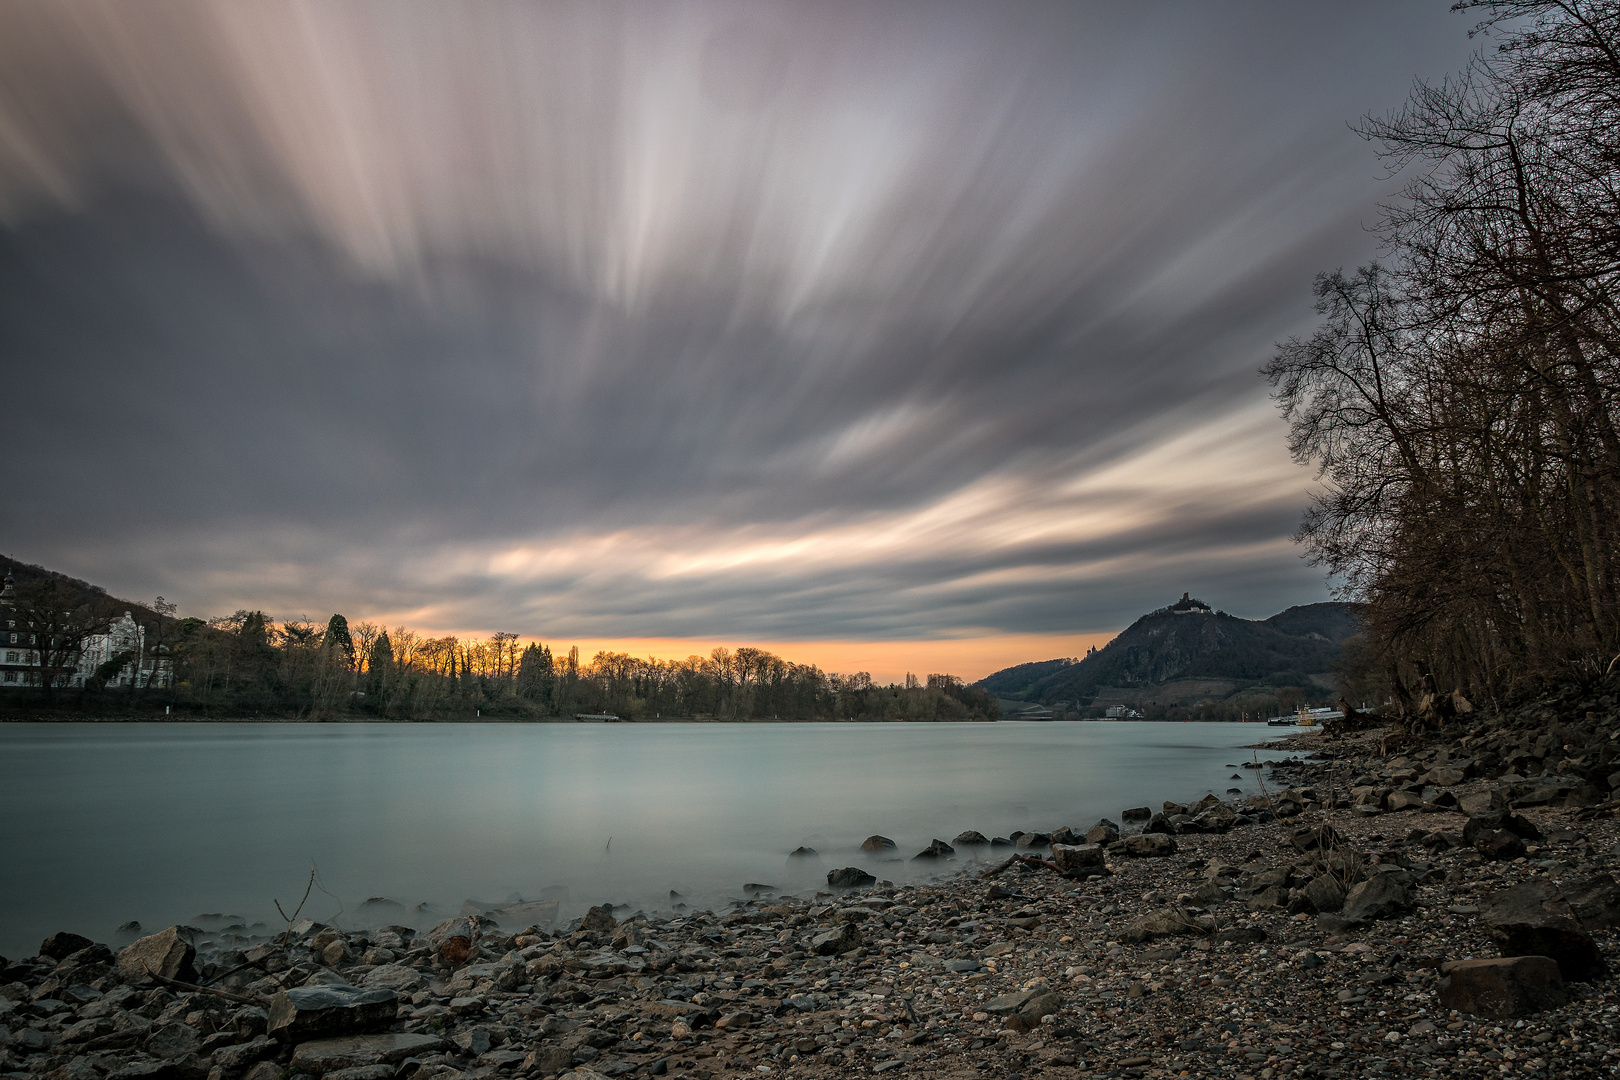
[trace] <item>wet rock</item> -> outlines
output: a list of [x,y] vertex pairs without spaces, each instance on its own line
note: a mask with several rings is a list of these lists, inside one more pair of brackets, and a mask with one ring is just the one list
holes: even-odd
[[65,932],[57,932],[44,939],[39,949],[39,955],[60,961],[83,949],[91,947],[94,943],[89,939],[76,934]]
[[954,848],[942,840],[934,839],[926,848],[913,857],[913,861],[920,860],[938,860],[955,854]]
[[1128,809],[1121,812],[1122,821],[1130,822],[1139,821],[1148,821],[1153,815],[1152,810],[1147,806]]
[[1456,804],[1459,811],[1472,816],[1506,808],[1506,800],[1500,791],[1493,788],[1465,794],[1457,797]]
[[868,887],[876,884],[876,877],[857,867],[847,867],[840,869],[829,871],[827,875],[827,882],[830,887],[843,889]]
[[819,859],[819,853],[816,849],[805,846],[800,846],[789,853],[789,858],[804,859]]
[[1567,1001],[1567,993],[1557,964],[1543,955],[1463,960],[1446,965],[1436,994],[1443,1007],[1467,1014],[1493,1019],[1511,1019],[1562,1007]]
[[1562,891],[1563,899],[1569,903],[1575,916],[1586,930],[1592,930],[1608,928],[1620,925],[1620,886],[1610,874],[1602,873],[1565,886]]
[[1174,838],[1161,834],[1139,834],[1125,839],[1125,853],[1132,858],[1153,858],[1166,857],[1177,853],[1178,845]]
[[810,948],[815,955],[822,956],[836,955],[859,948],[862,943],[862,937],[855,923],[849,921],[839,927],[816,935],[811,939]]
[[439,1050],[445,1044],[439,1037],[423,1033],[380,1033],[313,1040],[301,1043],[294,1050],[290,1065],[294,1071],[321,1074],[342,1069],[399,1063],[407,1058]]
[[1506,957],[1537,956],[1548,957],[1555,961],[1564,980],[1585,981],[1601,975],[1605,969],[1604,961],[1591,934],[1582,927],[1570,904],[1549,884],[1532,882],[1504,890],[1489,897],[1481,905],[1483,918],[1495,943]]
[[1038,832],[1018,832],[1013,835],[1012,840],[1016,847],[1026,849],[1035,849],[1048,846],[1052,842],[1050,835]]
[[956,846],[963,847],[988,846],[991,841],[981,833],[973,830],[967,830],[955,837],[953,842]]
[[300,987],[280,992],[273,997],[268,1010],[267,1035],[282,1042],[300,1042],[332,1036],[376,1032],[393,1024],[398,1010],[398,997],[391,989],[328,985]]
[[865,839],[860,846],[862,851],[870,853],[882,853],[895,850],[897,845],[893,840],[884,836],[874,834]]
[[1351,922],[1363,922],[1390,917],[1411,910],[1412,904],[1409,889],[1392,874],[1374,873],[1371,877],[1353,886],[1346,895],[1342,910],[1342,917]]
[[171,926],[153,935],[141,938],[120,951],[117,957],[117,970],[122,978],[133,985],[150,985],[153,981],[151,974],[187,982],[196,982],[197,974],[193,965],[196,954],[195,948],[178,926]]

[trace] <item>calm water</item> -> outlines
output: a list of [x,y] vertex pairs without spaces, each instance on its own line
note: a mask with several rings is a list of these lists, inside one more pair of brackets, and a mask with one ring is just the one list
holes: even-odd
[[[968,828],[1003,837],[1015,829],[1089,825],[1124,808],[1253,785],[1225,766],[1250,758],[1241,747],[1280,733],[1256,725],[1111,723],[663,725],[324,725],[320,724],[0,724],[0,955],[31,955],[46,934],[63,928],[113,942],[118,924],[135,919],[150,930],[216,912],[276,922],[272,899],[297,902],[313,865],[327,893],[315,892],[304,914],[347,924],[361,902],[376,895],[427,908],[411,920],[430,924],[471,898],[497,902],[565,887],[564,918],[604,901],[668,908],[670,889],[702,907],[739,895],[746,881],[798,890],[813,888],[830,868],[859,864],[892,881],[942,872],[940,868],[863,856],[857,845],[872,832],[893,837],[904,857]],[[802,843],[822,853],[819,866],[784,857]]]

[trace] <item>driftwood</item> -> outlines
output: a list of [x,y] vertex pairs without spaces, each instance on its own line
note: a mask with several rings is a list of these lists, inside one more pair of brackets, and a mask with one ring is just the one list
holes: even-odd
[[988,879],[997,875],[1016,864],[1021,864],[1045,868],[1061,874],[1065,873],[1055,862],[1035,856],[1027,856],[1014,854],[1005,861],[997,866],[982,872],[979,876],[980,880]]
[[149,964],[142,964],[148,975],[162,984],[191,992],[210,994],[243,1004],[262,1007],[270,1005],[271,999],[266,997],[242,995],[220,989],[182,981],[166,977],[152,970]]

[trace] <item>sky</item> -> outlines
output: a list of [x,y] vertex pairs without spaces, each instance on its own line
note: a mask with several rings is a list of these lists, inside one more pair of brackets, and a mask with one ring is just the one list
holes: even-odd
[[0,529],[5,552],[143,599],[162,593],[191,616],[261,608],[278,618],[344,615],[437,633],[492,633],[667,656],[751,643],[835,671],[949,671],[973,679],[1012,663],[1078,654],[1185,591],[1244,618],[1330,598],[1330,585],[1290,539],[1313,487],[1256,372],[1279,340],[1310,329],[1312,276],[1376,256],[1378,206],[1398,185],[1349,123],[1399,106],[1415,78],[1440,78],[1483,45],[1445,0],[1353,3],[798,3],[52,2],[0,1],[0,354],[7,447]]

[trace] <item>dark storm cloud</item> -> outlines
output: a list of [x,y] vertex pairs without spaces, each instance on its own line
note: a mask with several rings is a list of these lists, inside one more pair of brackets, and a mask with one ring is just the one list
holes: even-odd
[[392,615],[435,626],[606,636],[917,637],[974,631],[1059,633],[1116,626],[1183,587],[1249,616],[1324,595],[1287,543],[1310,479],[1289,465],[1253,368],[1307,316],[1310,274],[1369,256],[1378,166],[1343,124],[1461,61],[1467,27],[1438,4],[1167,6],[1132,12],[1110,6],[73,4],[0,9],[0,325],[11,448],[4,530],[14,552],[132,592],[167,592],[191,609]]

